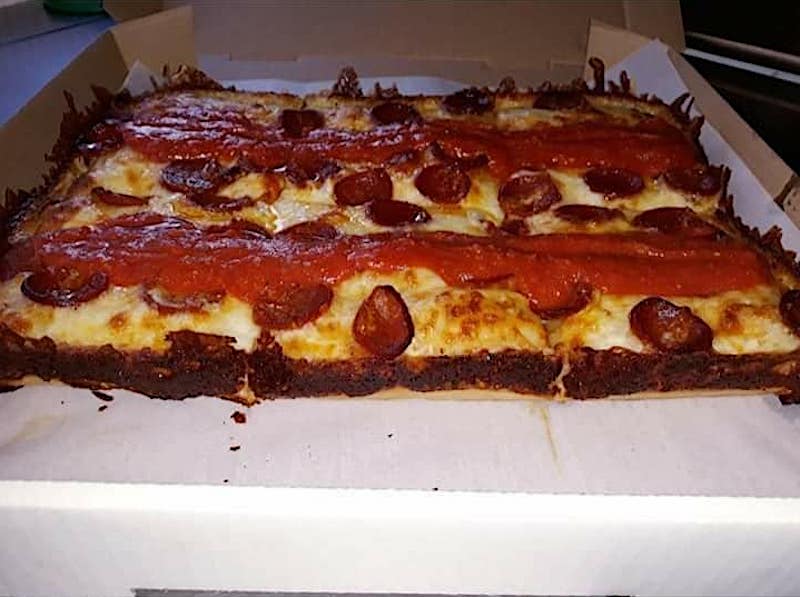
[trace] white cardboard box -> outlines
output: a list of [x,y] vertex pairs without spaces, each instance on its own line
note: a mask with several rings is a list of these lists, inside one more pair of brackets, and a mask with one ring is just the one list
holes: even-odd
[[[800,450],[800,406],[784,407],[774,397],[549,403],[540,401],[319,399],[269,402],[248,410],[245,426],[229,419],[235,404],[201,398],[181,403],[143,400],[120,390],[105,411],[89,391],[48,386],[3,395],[0,405],[0,586],[1,595],[129,595],[132,588],[476,594],[790,595],[800,593]],[[737,208],[751,224],[782,226],[788,246],[800,249],[800,233],[771,199],[771,192],[730,147],[730,126],[707,128],[702,137],[711,160],[733,166]],[[668,99],[686,85],[684,66],[665,45],[597,26],[588,41],[618,35],[618,46],[637,50],[624,60],[640,91],[657,92]],[[432,79],[402,81],[415,87],[443,84]]]

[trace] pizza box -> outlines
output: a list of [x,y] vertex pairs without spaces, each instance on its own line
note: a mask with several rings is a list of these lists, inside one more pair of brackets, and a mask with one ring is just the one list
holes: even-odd
[[[443,395],[402,399],[303,399],[269,402],[246,410],[221,400],[156,401],[115,390],[109,403],[87,391],[55,386],[26,388],[0,398],[0,595],[118,595],[208,591],[472,594],[791,595],[800,592],[800,407],[782,405],[773,396],[555,403],[534,400],[490,401],[476,391],[457,401]],[[613,76],[626,67],[640,90],[670,98],[689,88],[709,122],[701,138],[712,161],[732,166],[737,209],[750,224],[782,226],[788,247],[800,250],[800,233],[773,199],[792,199],[791,172],[669,45],[620,28],[627,25],[680,46],[679,14],[675,3],[654,3],[650,13],[634,2],[604,2],[582,5],[470,3],[471,19],[461,19],[462,3],[416,4],[414,14],[389,1],[383,12],[372,5],[349,2],[341,12],[313,3],[293,12],[283,4],[243,7],[240,15],[199,3],[195,28],[200,63],[214,75],[248,87],[316,89],[343,64],[355,64],[365,76],[399,81],[402,88],[436,90],[460,83],[490,83],[511,72],[523,83],[567,79],[581,73],[585,52],[605,58]],[[182,7],[122,23],[93,43],[0,130],[5,162],[0,187],[35,185],[44,167],[42,159],[57,133],[65,89],[83,106],[90,101],[90,83],[118,89],[132,71],[159,70],[161,63],[196,63],[191,10]],[[243,409],[248,422],[237,425],[230,416]],[[366,35],[340,35],[345,23]]]

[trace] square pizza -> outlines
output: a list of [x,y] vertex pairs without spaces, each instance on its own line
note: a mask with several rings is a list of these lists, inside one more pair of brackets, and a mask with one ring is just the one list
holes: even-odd
[[394,87],[363,93],[353,69],[345,69],[331,91],[307,96],[227,90],[198,71],[181,67],[163,87],[141,96],[102,94],[87,112],[69,111],[50,159],[55,167],[37,190],[8,192],[0,217],[0,382],[9,389],[37,379],[91,388],[126,388],[154,397],[218,396],[247,404],[278,397],[373,394],[398,388],[416,391],[482,390],[481,395],[589,399],[608,397],[772,391],[788,402],[800,397],[800,283],[795,255],[782,248],[778,229],[761,235],[734,215],[726,168],[709,164],[698,140],[703,118],[690,116],[686,95],[669,104],[632,93],[628,76],[607,84],[602,63],[593,59],[594,81],[523,89],[507,78],[495,88],[467,88],[446,96],[401,96]]

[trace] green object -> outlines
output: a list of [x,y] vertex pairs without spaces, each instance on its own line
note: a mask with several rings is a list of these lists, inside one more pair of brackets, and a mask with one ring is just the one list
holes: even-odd
[[86,15],[95,14],[103,12],[103,4],[102,0],[44,0],[44,7],[48,10],[57,13],[79,15]]

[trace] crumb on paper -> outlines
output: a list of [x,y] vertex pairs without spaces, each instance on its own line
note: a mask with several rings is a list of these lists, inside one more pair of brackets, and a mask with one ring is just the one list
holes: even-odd
[[393,433],[389,433],[388,435],[387,433],[387,438],[391,439],[392,438],[394,434]]
[[105,404],[97,408],[98,412],[102,412],[106,410],[109,407],[107,406],[109,405]]
[[114,400],[113,396],[107,393],[97,390],[92,390],[91,393],[97,398],[105,402],[110,402]]
[[230,417],[234,422],[238,424],[242,424],[246,423],[247,419],[245,413],[237,410],[232,413]]
[[237,451],[242,447],[239,445],[234,445],[229,447],[229,450],[233,452]]

